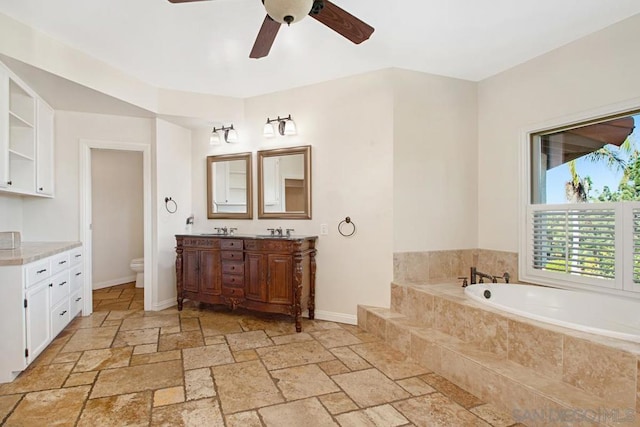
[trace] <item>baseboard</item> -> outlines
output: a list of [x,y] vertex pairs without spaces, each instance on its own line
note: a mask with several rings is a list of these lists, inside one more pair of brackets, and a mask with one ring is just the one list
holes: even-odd
[[171,298],[173,299],[169,299],[162,301],[161,301],[154,305],[153,309],[151,310],[156,311],[160,311],[177,305],[177,301],[176,298]]
[[315,319],[322,320],[330,321],[347,324],[353,325],[357,325],[357,315],[350,315],[342,313],[331,312],[318,310],[315,310]]
[[119,278],[92,284],[94,285],[92,289],[95,290],[122,284],[133,282],[135,282],[136,278],[136,275],[133,275],[120,278]]

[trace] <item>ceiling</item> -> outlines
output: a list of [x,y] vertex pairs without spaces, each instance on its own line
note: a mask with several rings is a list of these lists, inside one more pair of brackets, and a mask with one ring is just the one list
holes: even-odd
[[287,28],[283,26],[268,57],[256,60],[248,57],[265,14],[260,0],[216,0],[176,4],[162,0],[0,0],[0,12],[41,31],[156,87],[244,98],[388,67],[398,67],[475,81],[483,79],[640,12],[640,0],[402,0],[332,0],[339,6],[376,28],[371,39],[356,46],[313,19],[305,19]]

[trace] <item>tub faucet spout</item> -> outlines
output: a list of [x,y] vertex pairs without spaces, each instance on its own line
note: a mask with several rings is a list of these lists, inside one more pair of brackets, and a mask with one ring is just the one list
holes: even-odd
[[[483,283],[484,283],[484,279],[488,279],[489,280],[493,283],[497,283],[497,278],[491,275],[478,271],[476,267],[471,267],[470,272],[470,284]],[[479,276],[479,281],[478,279]]]

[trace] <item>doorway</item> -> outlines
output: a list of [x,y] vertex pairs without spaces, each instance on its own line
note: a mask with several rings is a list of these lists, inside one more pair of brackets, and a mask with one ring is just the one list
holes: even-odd
[[[83,308],[83,315],[90,315],[93,311],[93,256],[93,222],[92,160],[92,152],[103,150],[109,150],[113,152],[137,152],[142,154],[142,234],[144,267],[144,310],[151,310],[153,305],[154,285],[152,278],[150,266],[152,262],[151,213],[151,189],[150,146],[146,144],[88,140],[80,140],[80,215],[81,231],[80,235],[85,253],[85,279],[84,290],[85,304]],[[117,210],[117,205],[112,208]]]

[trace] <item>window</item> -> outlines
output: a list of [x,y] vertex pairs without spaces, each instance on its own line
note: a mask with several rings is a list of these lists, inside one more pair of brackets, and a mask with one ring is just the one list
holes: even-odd
[[640,292],[640,129],[636,130],[636,124],[640,123],[640,114],[628,115],[530,134],[529,149],[530,192],[525,212],[526,233],[520,255],[524,259],[522,279],[557,286],[607,290],[617,293]]

